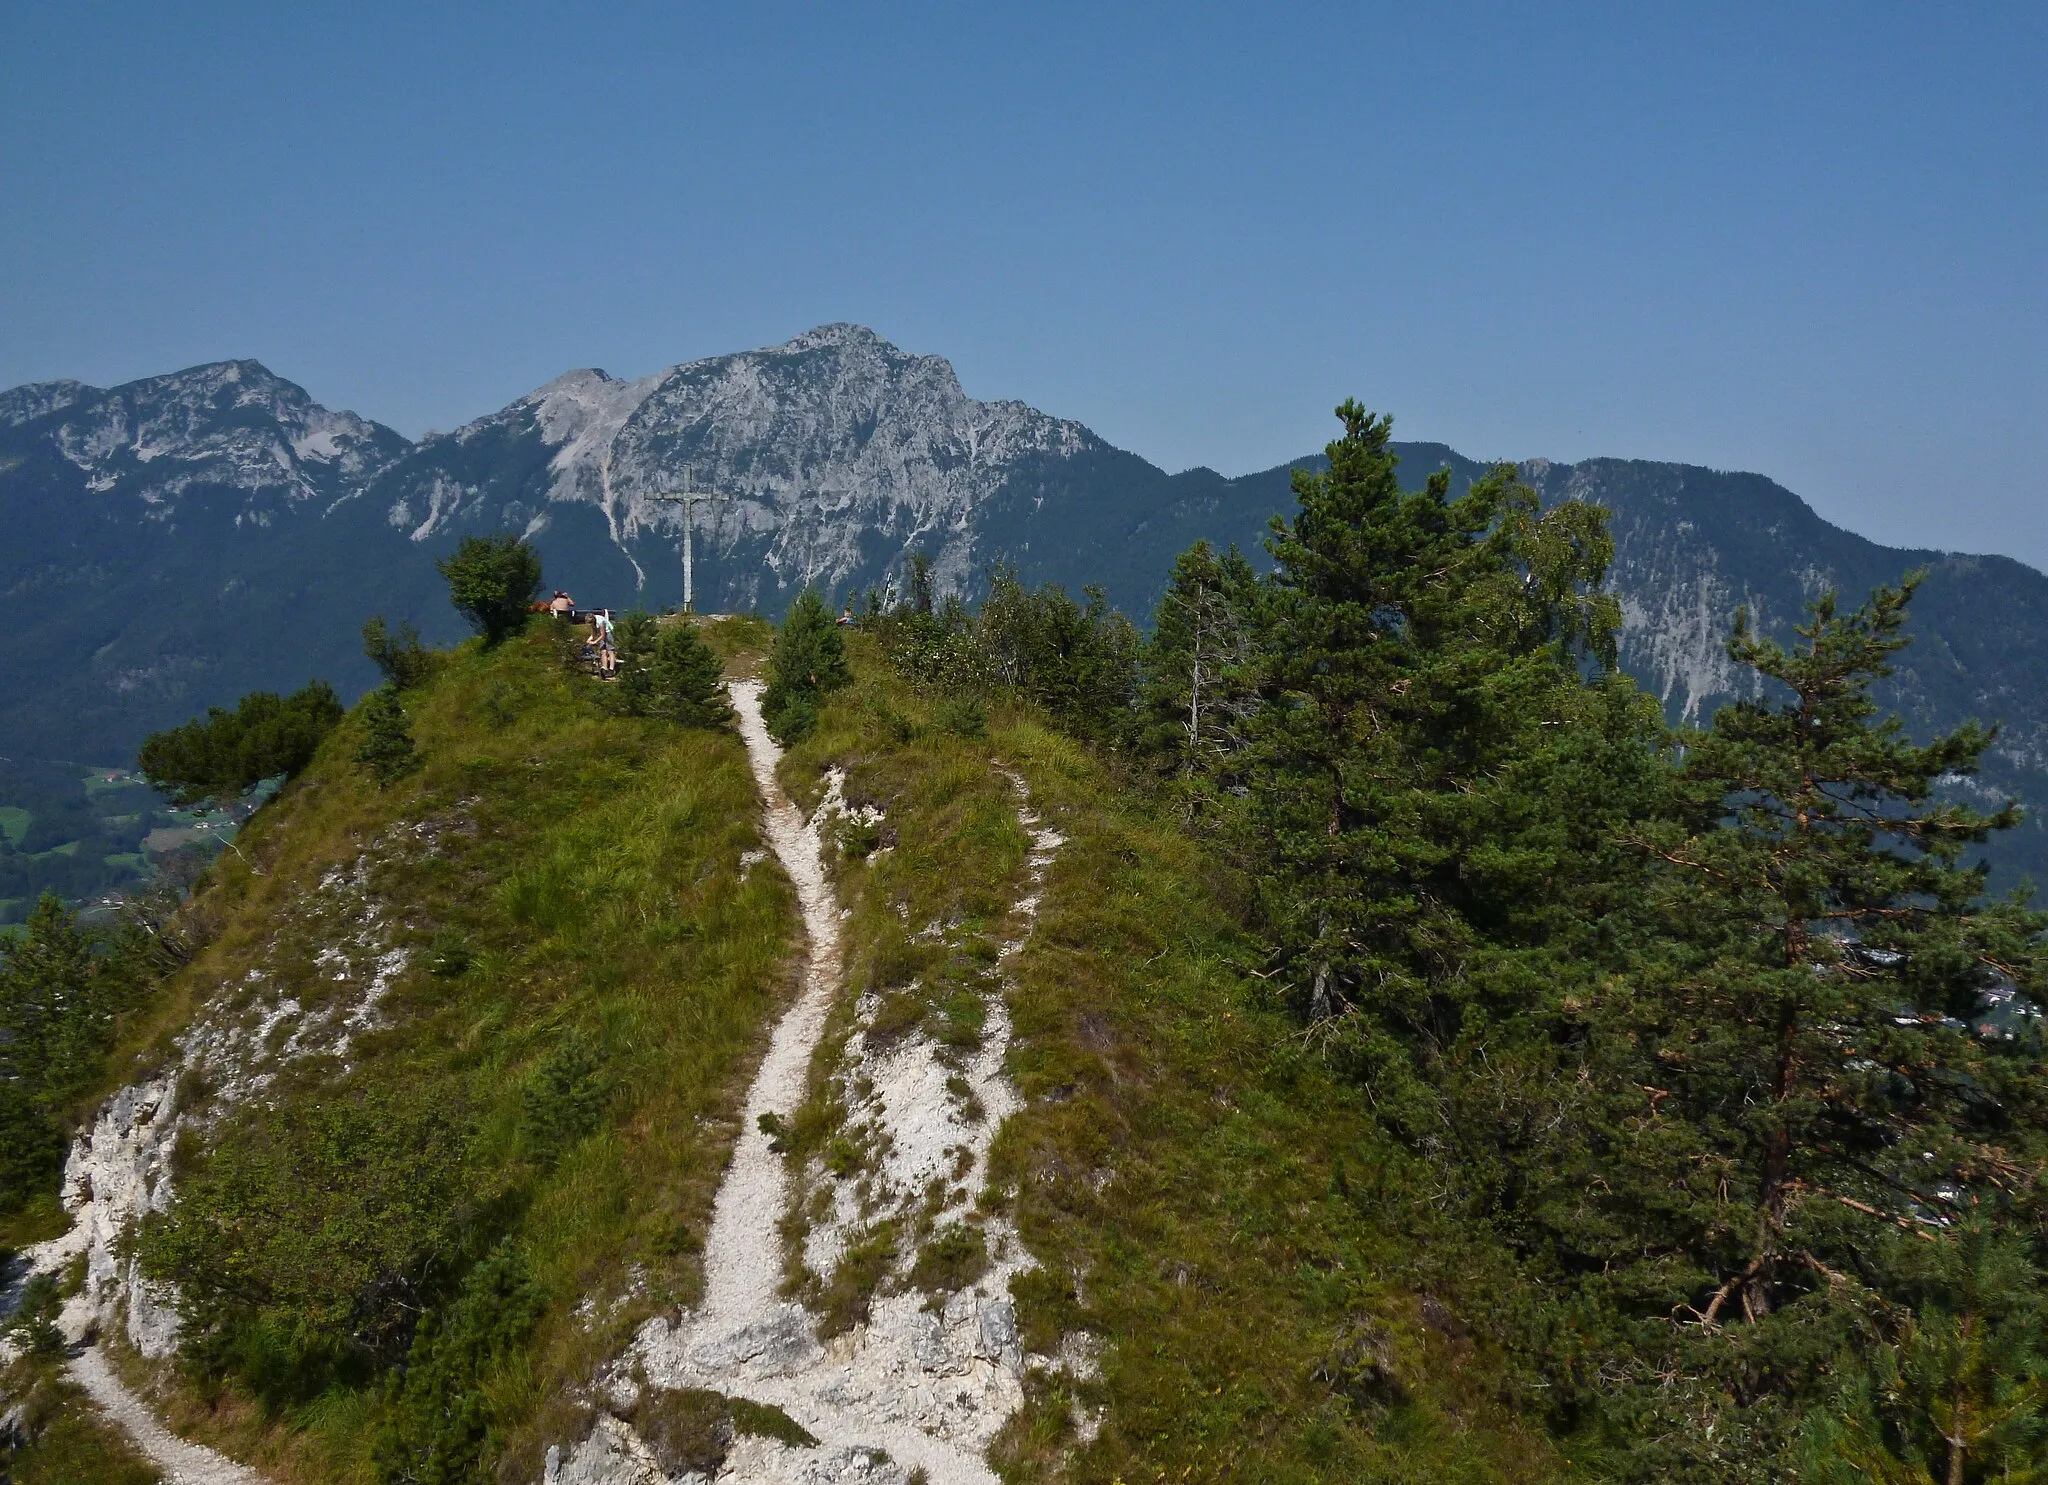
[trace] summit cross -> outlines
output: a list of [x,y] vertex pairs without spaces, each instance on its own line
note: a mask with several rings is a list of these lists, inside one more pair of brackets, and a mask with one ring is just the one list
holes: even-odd
[[682,557],[684,584],[683,613],[688,614],[693,611],[693,545],[692,536],[694,513],[697,504],[738,498],[721,492],[695,490],[691,488],[691,473],[686,465],[684,472],[683,489],[679,492],[655,494],[652,498],[661,502],[681,504],[684,511]]

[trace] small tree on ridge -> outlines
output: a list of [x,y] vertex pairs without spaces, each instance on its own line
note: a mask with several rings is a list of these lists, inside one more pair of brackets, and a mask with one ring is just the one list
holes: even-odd
[[542,567],[539,552],[519,537],[504,533],[465,538],[456,552],[436,563],[437,569],[449,583],[451,603],[482,633],[486,646],[494,646],[522,627],[542,587]]

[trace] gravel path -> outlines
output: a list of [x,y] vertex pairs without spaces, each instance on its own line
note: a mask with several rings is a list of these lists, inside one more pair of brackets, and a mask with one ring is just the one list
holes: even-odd
[[168,1485],[264,1485],[263,1476],[207,1447],[183,1439],[169,1431],[118,1378],[97,1346],[88,1347],[69,1363],[70,1376],[162,1472]]
[[[766,839],[797,888],[810,950],[802,994],[778,1024],[745,1104],[740,1137],[715,1205],[705,1253],[706,1299],[696,1311],[644,1326],[633,1352],[647,1382],[659,1388],[702,1387],[777,1405],[820,1441],[815,1449],[737,1448],[718,1477],[721,1485],[893,1485],[920,1477],[934,1485],[998,1485],[983,1453],[995,1432],[1023,1401],[1024,1366],[1008,1279],[1033,1263],[1000,1219],[982,1224],[995,1260],[982,1280],[933,1309],[916,1290],[880,1296],[865,1322],[821,1345],[814,1315],[780,1295],[784,1274],[779,1225],[793,1198],[790,1173],[757,1124],[762,1114],[789,1115],[806,1098],[808,1073],[842,980],[839,903],[824,866],[821,834],[842,814],[837,773],[808,823],[785,796],[774,774],[781,752],[763,724],[759,682],[735,681],[730,688],[764,805]],[[970,1196],[984,1180],[988,1145],[1017,1100],[1003,1073],[1009,1022],[1000,991],[993,996],[982,1046],[963,1068],[941,1060],[926,1038],[914,1037],[861,1064],[863,1113],[883,1132],[883,1143],[917,1170],[876,1172],[884,1201],[920,1199],[935,1169]],[[1059,838],[1032,813],[1023,778],[1004,768],[1018,795],[1020,819],[1033,838],[1015,938],[997,946],[1004,962],[1024,946]],[[622,1485],[631,1470],[600,1463],[595,1435],[558,1478]],[[876,1216],[864,1210],[824,1220],[841,1242]],[[980,1107],[973,1117],[961,1112],[951,1090],[965,1076]]]
[[742,1126],[727,1175],[717,1196],[705,1253],[706,1293],[693,1327],[698,1348],[746,1349],[736,1338],[793,1309],[777,1299],[784,1271],[778,1228],[788,1204],[786,1165],[758,1124],[761,1114],[790,1115],[805,1099],[809,1066],[826,1024],[840,976],[838,903],[824,869],[818,828],[828,812],[821,809],[809,824],[785,795],[774,773],[781,751],[768,732],[760,707],[762,682],[749,680],[730,684],[741,732],[764,804],[767,841],[796,887],[810,949],[800,998],[777,1025],[743,1110]]

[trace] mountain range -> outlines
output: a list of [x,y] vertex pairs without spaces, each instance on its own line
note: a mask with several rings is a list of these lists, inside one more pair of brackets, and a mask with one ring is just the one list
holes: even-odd
[[[843,593],[895,580],[909,550],[929,553],[942,588],[973,593],[991,562],[1012,562],[1026,581],[1100,585],[1129,613],[1149,612],[1175,554],[1200,536],[1256,552],[1269,518],[1290,508],[1291,465],[1231,479],[1203,468],[1172,475],[1080,426],[1017,402],[970,399],[946,359],[905,353],[861,326],[825,325],[779,346],[695,361],[631,381],[577,369],[463,428],[414,440],[352,413],[332,411],[253,360],[222,362],[104,390],[62,380],[0,392],[0,624],[0,736],[9,755],[121,763],[151,731],[255,688],[288,689],[318,674],[353,696],[373,679],[356,634],[368,614],[414,619],[436,641],[461,633],[433,564],[468,533],[515,529],[540,545],[550,579],[586,603],[657,608],[680,600],[681,507],[658,498],[688,487],[717,495],[694,515],[699,608],[777,612],[808,583]],[[2048,577],[2010,558],[1885,548],[1824,521],[1794,494],[1762,476],[1645,460],[1530,461],[1520,469],[1546,500],[1589,499],[1611,510],[1618,554],[1610,581],[1624,608],[1623,663],[1679,720],[1707,718],[1740,684],[1721,644],[1739,605],[1784,636],[1809,600],[1834,587],[1849,601],[1917,566],[1929,573],[1911,620],[1915,640],[1885,696],[1919,735],[1972,716],[2004,723],[1978,791],[2048,802]],[[1443,467],[1460,488],[1487,467],[1439,444],[1399,445],[1411,481]],[[2048,872],[2048,832],[2032,822],[2000,850],[2001,875]]]

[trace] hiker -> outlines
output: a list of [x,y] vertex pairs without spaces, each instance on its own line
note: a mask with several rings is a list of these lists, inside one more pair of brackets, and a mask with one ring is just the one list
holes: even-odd
[[593,634],[599,649],[600,675],[602,679],[614,679],[617,664],[615,632],[609,609],[601,609],[594,612],[592,618]]
[[853,607],[849,604],[843,610],[836,622],[840,626],[851,626],[854,621]]
[[556,589],[547,609],[557,620],[573,620],[575,608],[573,600],[567,593]]

